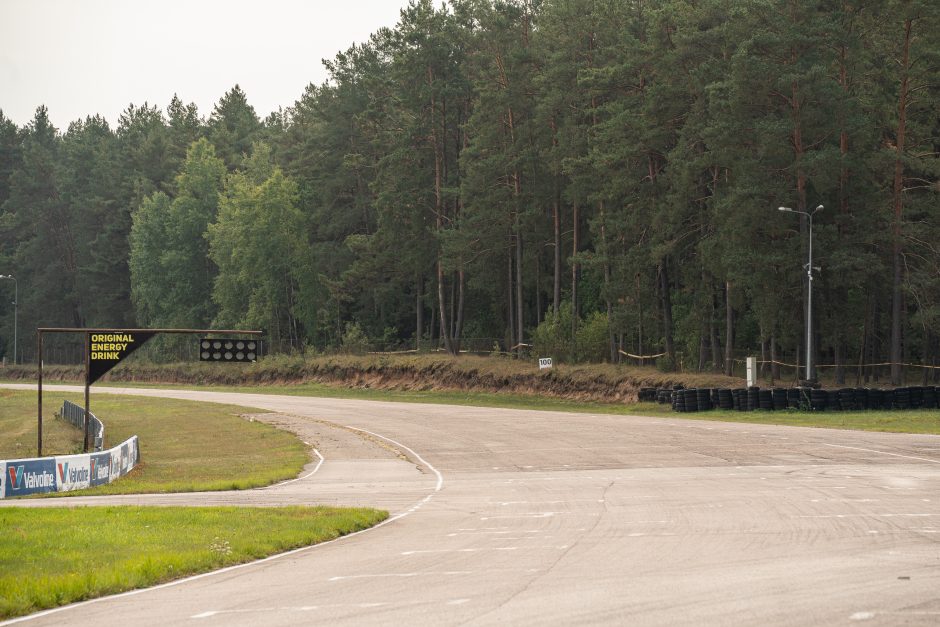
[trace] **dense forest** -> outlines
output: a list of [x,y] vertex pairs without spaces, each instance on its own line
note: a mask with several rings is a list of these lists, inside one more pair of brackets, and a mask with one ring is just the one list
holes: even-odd
[[[617,361],[627,355],[661,354],[659,367],[730,372],[732,360],[747,352],[775,361],[804,359],[808,219],[777,207],[815,213],[813,302],[816,362],[834,366],[837,379],[860,364],[890,363],[893,382],[900,382],[902,363],[938,364],[940,333],[940,3],[927,0],[452,0],[445,5],[413,0],[396,24],[324,62],[331,78],[321,85],[311,84],[294,104],[261,120],[238,85],[222,96],[207,117],[175,96],[167,107],[129,104],[114,128],[97,114],[55,129],[42,105],[24,128],[0,115],[0,272],[18,278],[20,357],[34,358],[34,328],[42,326],[261,328],[273,352],[318,351],[363,344],[379,350],[412,349],[534,351],[568,361]],[[1,280],[0,353],[12,357],[13,283]]]

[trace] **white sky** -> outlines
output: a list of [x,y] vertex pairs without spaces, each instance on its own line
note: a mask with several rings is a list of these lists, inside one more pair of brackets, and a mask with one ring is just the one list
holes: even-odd
[[21,127],[32,120],[36,107],[44,103],[54,124],[64,132],[70,122],[95,113],[103,115],[114,127],[121,112],[130,104],[154,103],[164,110],[176,92],[184,103],[196,102],[201,116],[207,117],[223,94],[238,83],[261,118],[298,100],[309,83],[319,84],[327,78],[321,60],[364,40],[381,27],[395,25],[406,0],[105,0],[0,0],[0,110]]

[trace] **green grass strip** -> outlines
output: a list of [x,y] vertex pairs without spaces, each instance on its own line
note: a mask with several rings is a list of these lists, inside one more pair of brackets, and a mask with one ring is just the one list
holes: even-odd
[[132,507],[28,508],[0,508],[0,620],[101,596],[122,592],[257,559],[325,541],[367,528],[387,519],[387,512],[363,508],[301,507],[267,508],[201,507]]
[[[264,411],[223,405],[178,400],[94,394],[90,409],[105,423],[107,447],[139,435],[141,463],[131,474],[105,486],[66,494],[95,495],[152,492],[178,492],[253,488],[296,477],[309,459],[307,447],[295,435],[243,416]],[[36,392],[0,390],[0,459],[28,458],[36,455]],[[44,395],[44,455],[62,455],[81,452],[82,431],[52,416],[66,398],[82,405],[82,395],[48,391]]]

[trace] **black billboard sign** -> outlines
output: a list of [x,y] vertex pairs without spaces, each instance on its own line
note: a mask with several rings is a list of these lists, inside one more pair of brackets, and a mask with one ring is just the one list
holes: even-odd
[[117,330],[105,332],[94,332],[89,334],[89,367],[87,371],[86,385],[91,385],[109,371],[121,361],[140,347],[147,341],[154,336],[156,332],[128,331]]

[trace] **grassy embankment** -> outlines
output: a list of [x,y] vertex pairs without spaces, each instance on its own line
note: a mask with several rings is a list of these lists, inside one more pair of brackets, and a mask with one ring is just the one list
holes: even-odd
[[[129,361],[115,369],[105,385],[165,386],[172,385],[209,389],[224,385],[227,391],[332,397],[372,400],[466,405],[628,415],[664,416],[679,418],[914,433],[940,433],[940,411],[797,412],[752,412],[714,411],[684,414],[673,413],[668,406],[635,402],[639,387],[667,387],[680,383],[688,387],[742,387],[743,380],[711,374],[670,374],[658,372],[655,368],[607,364],[575,366],[560,365],[541,373],[533,363],[505,358],[462,356],[458,359],[435,355],[372,355],[362,356],[272,357],[255,364],[221,366],[217,364],[191,363],[156,365]],[[54,376],[66,380],[80,375],[79,369],[63,367]]]
[[[164,508],[118,507],[42,508],[0,507],[0,620],[51,607],[149,585],[309,545],[372,526],[387,517],[387,513],[370,509],[328,508]],[[129,475],[112,484],[71,494],[103,494],[251,488],[296,476],[308,458],[305,446],[294,435],[239,417],[244,408],[169,400],[95,395],[92,409],[106,424],[106,445],[115,444],[134,434],[139,435],[143,462]],[[0,460],[35,456],[36,439],[35,392],[0,390]],[[44,453],[48,455],[77,453],[81,450],[82,431],[51,417],[64,398],[81,403],[80,395],[51,392],[45,395]]]

